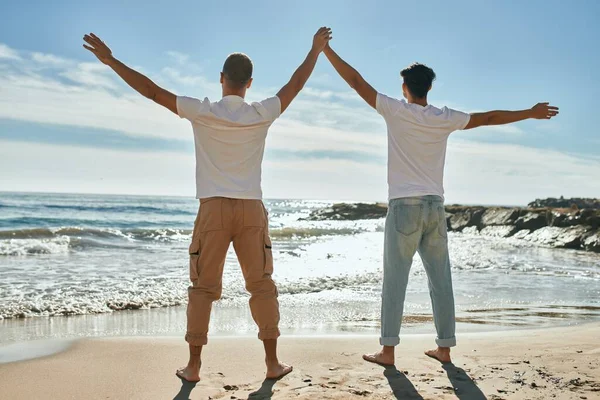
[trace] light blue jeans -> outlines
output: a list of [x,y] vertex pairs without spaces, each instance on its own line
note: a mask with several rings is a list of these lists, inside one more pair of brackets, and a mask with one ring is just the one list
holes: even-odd
[[441,347],[451,347],[456,345],[454,300],[447,240],[447,228],[443,201],[440,196],[425,196],[394,199],[390,201],[385,226],[384,253],[384,274],[382,296],[382,315],[380,344],[386,346],[395,346],[399,344],[399,335],[409,274],[414,255],[418,250],[428,277],[428,282],[433,311],[433,318],[437,333],[436,344]]

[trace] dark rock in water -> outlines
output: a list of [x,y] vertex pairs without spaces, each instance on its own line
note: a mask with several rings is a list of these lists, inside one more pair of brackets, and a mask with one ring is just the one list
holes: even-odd
[[532,231],[539,229],[548,225],[546,213],[530,212],[518,218],[515,223],[517,230],[528,229]]
[[554,210],[550,214],[550,218],[549,222],[550,226],[565,227],[572,226],[576,224],[571,215]]
[[481,220],[481,225],[485,227],[486,226],[501,225],[508,225],[512,224],[516,221],[520,214],[520,210],[515,208],[489,208],[484,211]]
[[482,216],[485,211],[485,207],[475,207],[453,206],[446,206],[446,212],[450,214],[449,223],[449,229],[453,231],[462,231],[465,227],[475,226],[480,227]]
[[334,220],[352,220],[377,219],[385,217],[387,213],[387,205],[379,203],[374,204],[360,203],[346,204],[348,203],[339,203],[332,206],[332,207],[319,210],[312,212],[305,220],[311,221]]

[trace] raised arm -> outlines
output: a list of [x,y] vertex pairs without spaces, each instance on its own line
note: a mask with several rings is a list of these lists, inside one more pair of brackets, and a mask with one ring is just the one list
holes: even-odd
[[530,109],[517,111],[492,111],[480,113],[472,113],[470,120],[464,129],[472,129],[480,126],[493,125],[501,125],[516,122],[527,119],[550,119],[559,113],[559,107],[551,106],[547,103],[539,103]]
[[319,55],[331,38],[331,28],[321,27],[314,36],[312,47],[304,61],[296,70],[287,84],[281,88],[277,95],[280,100],[281,106],[281,114],[289,106],[292,101],[302,89],[313,71]]
[[160,87],[147,77],[130,68],[115,58],[114,58],[110,49],[103,41],[94,34],[84,35],[84,40],[88,45],[85,44],[82,46],[91,52],[103,63],[107,65],[111,68],[130,86],[145,97],[150,99],[177,114],[176,97],[174,94]]
[[360,73],[347,63],[327,44],[323,52],[341,77],[372,107],[376,108],[377,91],[368,83],[365,80],[360,74]]

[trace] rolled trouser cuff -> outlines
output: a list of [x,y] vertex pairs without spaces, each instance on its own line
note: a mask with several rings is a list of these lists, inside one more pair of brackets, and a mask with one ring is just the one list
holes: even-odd
[[381,337],[380,340],[380,345],[385,346],[396,346],[398,345],[400,341],[399,337],[395,336],[397,337]]
[[258,334],[258,338],[261,340],[268,340],[277,339],[280,335],[280,331],[277,327],[273,329],[268,329],[260,330]]
[[201,346],[206,345],[208,340],[206,334],[196,334],[186,333],[185,337],[185,341],[189,343],[190,345],[195,346]]
[[456,337],[451,337],[453,338],[442,339],[436,338],[436,344],[440,347],[452,347],[456,346]]

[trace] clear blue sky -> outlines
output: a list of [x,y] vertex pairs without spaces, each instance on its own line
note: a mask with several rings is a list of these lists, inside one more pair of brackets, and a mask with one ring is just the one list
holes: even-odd
[[[191,157],[191,135],[186,124],[137,98],[81,48],[83,33],[94,32],[104,39],[117,57],[181,95],[219,97],[218,76],[224,58],[233,51],[246,52],[255,62],[254,87],[249,96],[252,100],[275,93],[284,84],[308,51],[313,33],[321,24],[333,27],[333,47],[378,90],[392,96],[401,96],[399,70],[415,60],[430,65],[438,75],[429,102],[469,111],[527,108],[539,101],[550,101],[560,107],[561,113],[554,121],[527,121],[505,129],[484,129],[457,133],[451,138],[446,183],[448,199],[465,202],[520,202],[539,195],[600,195],[598,183],[579,181],[584,170],[592,177],[600,175],[600,136],[595,117],[600,88],[599,23],[600,3],[593,1],[512,1],[461,1],[283,2],[117,1],[3,2],[0,6],[0,120],[0,145],[6,153],[0,169],[12,171],[0,176],[0,190],[53,189],[60,191],[136,192],[193,194],[193,173],[158,168],[154,185],[132,172],[131,179],[140,180],[138,186],[120,180],[126,174],[115,165],[132,169],[165,157]],[[308,90],[274,126],[265,159],[265,193],[274,197],[335,197],[364,199],[385,196],[385,128],[378,115],[356,97],[322,57],[308,85]],[[9,156],[30,150],[38,162],[61,159],[44,177],[44,183],[36,181],[36,164],[6,164]],[[63,154],[89,154],[103,160],[113,156],[111,169],[99,162],[97,171],[90,165],[76,175]],[[301,181],[299,193],[280,184],[290,176]],[[492,180],[501,185],[496,194],[476,187]],[[331,192],[323,190],[318,181],[325,174],[332,180]],[[357,171],[352,180],[345,181],[348,170]],[[24,179],[9,178],[18,171],[24,173]],[[185,177],[170,187],[163,182]],[[517,193],[513,197],[504,194],[513,187]],[[367,178],[370,172],[378,176],[374,183]],[[357,180],[365,173],[363,189]]]

